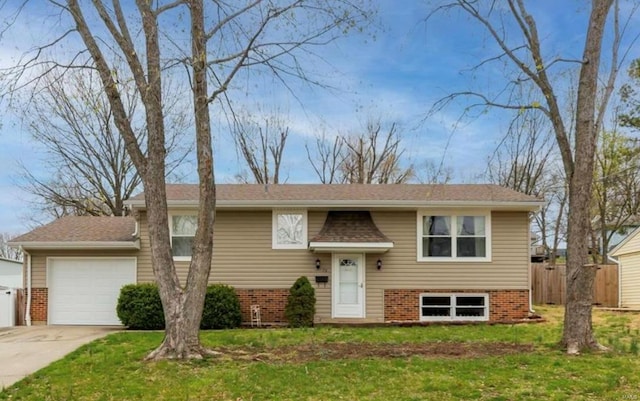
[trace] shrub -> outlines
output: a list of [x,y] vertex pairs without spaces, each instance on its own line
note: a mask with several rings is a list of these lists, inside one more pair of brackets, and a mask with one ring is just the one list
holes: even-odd
[[165,326],[164,315],[157,285],[145,283],[147,284],[132,284],[126,285],[121,288],[117,304],[117,314],[122,323],[130,329],[149,330],[155,330],[164,329]]
[[291,327],[312,327],[315,313],[315,305],[316,301],[314,289],[307,277],[303,276],[296,280],[296,281],[290,289],[290,293],[287,299],[287,303],[285,309],[285,316]]
[[226,329],[239,327],[242,319],[240,301],[238,296],[233,287],[222,284],[216,284],[208,287],[206,292],[202,320],[201,325],[201,329]]

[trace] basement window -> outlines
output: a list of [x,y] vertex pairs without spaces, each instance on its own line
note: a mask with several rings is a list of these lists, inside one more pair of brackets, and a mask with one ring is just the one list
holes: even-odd
[[488,294],[477,294],[455,293],[448,294],[432,293],[424,293],[420,295],[420,321],[487,321],[489,317],[488,303]]

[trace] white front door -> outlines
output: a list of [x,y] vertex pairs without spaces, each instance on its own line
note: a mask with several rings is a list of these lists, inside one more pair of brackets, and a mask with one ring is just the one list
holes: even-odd
[[365,315],[364,298],[365,300],[364,271],[364,256],[361,254],[333,254],[332,301],[333,299],[332,317],[338,318],[342,317],[351,318],[363,318]]

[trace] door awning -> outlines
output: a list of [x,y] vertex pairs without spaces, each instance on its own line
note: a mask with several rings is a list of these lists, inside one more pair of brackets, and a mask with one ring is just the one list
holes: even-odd
[[337,251],[352,252],[384,253],[393,247],[393,242],[385,235],[380,231],[373,221],[370,212],[366,211],[329,211],[323,227],[318,234],[311,239],[309,243],[309,249],[316,252],[333,252]]

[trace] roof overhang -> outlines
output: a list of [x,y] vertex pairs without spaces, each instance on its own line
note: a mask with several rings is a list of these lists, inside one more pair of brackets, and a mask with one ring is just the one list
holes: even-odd
[[309,242],[309,250],[318,253],[341,252],[373,253],[384,253],[390,250],[394,246],[393,242]]
[[21,247],[26,250],[54,250],[58,249],[69,250],[97,249],[120,250],[140,250],[140,243],[139,239],[134,241],[62,241],[20,242],[9,242],[8,245],[14,247]]
[[[476,208],[489,209],[497,211],[526,211],[535,212],[545,205],[544,201],[511,202],[441,201],[372,200],[269,200],[260,201],[250,200],[216,200],[216,207],[221,209],[226,208],[236,208],[240,209],[249,208],[262,208],[266,209],[279,208],[329,208],[386,209],[412,209],[445,208]],[[197,208],[200,203],[196,200],[168,200],[167,204],[169,208],[181,209],[179,208],[190,209]],[[144,200],[135,199],[124,202],[129,206],[142,209],[146,208]]]

